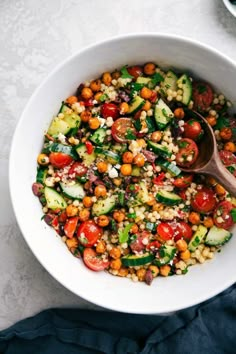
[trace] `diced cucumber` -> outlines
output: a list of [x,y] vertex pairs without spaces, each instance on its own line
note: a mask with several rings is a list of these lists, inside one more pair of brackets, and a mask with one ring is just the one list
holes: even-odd
[[86,144],[79,144],[75,149],[80,158],[82,159],[84,164],[88,167],[89,166],[95,161],[96,157],[95,151],[90,154],[87,153],[87,149],[85,145]]
[[142,255],[127,255],[121,258],[121,263],[122,261],[123,266],[129,267],[136,266],[141,266],[150,263],[154,260],[155,256],[153,254],[149,253],[146,253]]
[[176,74],[172,71],[170,71],[172,70],[168,71],[163,82],[161,83],[161,87],[166,96],[167,96],[167,90],[169,89],[173,91],[177,91],[177,82],[178,78]]
[[48,144],[46,148],[43,149],[43,152],[47,153],[52,152],[60,152],[69,155],[74,159],[78,158],[75,152],[73,147],[69,145],[66,145],[58,143],[51,143],[53,144]]
[[159,258],[156,258],[153,263],[158,266],[162,266],[166,264],[170,263],[170,262],[174,257],[176,252],[176,248],[174,246],[166,245],[162,245],[159,250]]
[[152,151],[158,155],[163,156],[161,157],[167,158],[171,157],[172,153],[169,151],[167,147],[157,143],[151,142],[153,141],[147,140],[148,144]]
[[189,77],[185,74],[179,78],[177,82],[178,88],[182,89],[183,90],[183,94],[182,103],[186,105],[188,105],[190,102],[192,95],[192,83]]
[[81,118],[75,113],[64,113],[64,116],[63,120],[69,125],[71,129],[75,128],[79,128],[79,127],[81,123]]
[[207,228],[205,226],[201,225],[199,225],[197,229],[192,237],[192,238],[188,246],[188,249],[192,252],[194,252],[197,247],[202,243],[207,232]]
[[117,201],[117,196],[113,195],[109,197],[108,197],[105,199],[100,199],[96,202],[93,205],[92,210],[92,214],[95,216],[99,216],[111,212],[115,206]]
[[112,151],[105,150],[101,147],[96,147],[95,149],[95,153],[99,155],[105,159],[110,163],[114,165],[119,163],[121,159],[120,156],[121,155],[117,153]]
[[167,104],[160,98],[155,106],[154,112],[154,116],[156,121],[156,123],[159,129],[163,130],[172,119],[173,119],[174,115],[173,113]]
[[177,165],[173,164],[173,163],[166,160],[160,159],[158,159],[156,163],[160,166],[161,166],[163,170],[168,171],[171,175],[176,177],[177,176],[181,173],[181,171]]
[[118,195],[118,202],[120,206],[124,206],[125,204],[125,192],[119,192]]
[[151,78],[139,76],[136,81],[136,83],[145,85],[149,85],[148,84],[151,80]]
[[152,231],[150,232],[156,231],[156,227],[157,227],[156,223],[148,222],[146,222],[146,230]]
[[104,128],[100,128],[96,130],[89,138],[91,141],[97,145],[102,145],[105,139],[106,135],[106,130]]
[[145,103],[145,100],[139,96],[137,96],[133,98],[130,103],[129,110],[128,114],[134,114],[140,110]]
[[207,235],[205,240],[205,244],[209,246],[219,246],[223,245],[227,242],[229,241],[232,236],[232,233],[227,230],[213,226],[209,231]]
[[77,199],[81,200],[85,196],[85,192],[83,187],[80,183],[76,183],[72,185],[67,184],[60,182],[60,186],[64,195],[68,197],[73,199]]
[[141,168],[137,166],[134,165],[133,164],[132,169],[131,175],[135,177],[139,177],[141,173]]
[[45,181],[47,174],[48,169],[44,167],[40,167],[42,166],[38,167],[37,172],[36,178],[36,182],[40,183],[44,185],[45,183]]
[[166,205],[174,205],[179,204],[182,200],[182,198],[178,195],[172,192],[171,192],[164,190],[160,190],[156,195],[156,199],[160,202]]
[[65,200],[57,191],[52,188],[48,187],[45,187],[44,191],[45,197],[47,203],[47,207],[54,210],[57,209],[65,209],[67,206],[67,204]]
[[[117,143],[118,144],[114,144],[112,147],[112,150],[117,153],[121,153],[120,154],[126,151],[127,149],[127,144],[123,144]],[[106,150],[105,147],[104,149]]]
[[142,181],[139,184],[140,189],[139,190],[137,195],[137,199],[141,201],[143,203],[145,203],[149,201],[150,199],[149,193],[147,187],[146,183]]
[[65,121],[64,120],[57,117],[55,117],[52,121],[48,129],[47,133],[52,136],[56,136],[61,133],[61,134],[65,135],[69,132],[71,128],[69,124]]

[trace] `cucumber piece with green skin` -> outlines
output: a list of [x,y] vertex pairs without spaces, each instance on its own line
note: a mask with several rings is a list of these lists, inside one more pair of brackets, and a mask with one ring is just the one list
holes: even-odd
[[108,197],[105,199],[100,199],[92,205],[92,215],[97,216],[103,215],[108,213],[112,211],[114,208],[117,202],[117,196],[113,195],[109,197]]
[[40,183],[44,185],[45,183],[45,181],[47,174],[48,169],[40,166],[40,168],[39,166],[37,170],[36,181],[38,183]]
[[145,85],[143,86],[147,85],[148,85],[148,84],[151,80],[151,78],[150,78],[139,76],[136,81],[136,83],[141,84]]
[[152,231],[150,232],[156,231],[156,227],[157,227],[156,223],[148,222],[146,222],[146,230]]
[[148,140],[147,142],[152,151],[158,155],[163,156],[161,157],[167,158],[171,157],[172,153],[169,151],[167,147],[157,143],[151,142],[153,141]]
[[205,226],[201,225],[199,225],[197,229],[192,237],[192,238],[188,246],[189,251],[194,252],[199,245],[203,242],[204,238],[207,233],[207,228]]
[[53,210],[58,209],[65,209],[67,206],[67,204],[65,200],[62,196],[62,195],[58,193],[55,189],[49,187],[45,187],[44,192],[44,193],[48,208]]
[[86,144],[79,144],[75,149],[75,150],[80,158],[83,160],[84,165],[88,167],[95,161],[96,157],[95,151],[90,154],[87,153],[87,149],[85,145]]
[[84,198],[85,194],[84,188],[83,187],[80,183],[76,183],[72,185],[66,184],[62,182],[60,182],[60,186],[64,195],[70,198],[74,199],[78,199],[80,200]]
[[145,103],[145,100],[139,96],[135,96],[137,97],[134,97],[131,101],[129,105],[129,109],[128,113],[129,115],[134,114],[140,110]]
[[155,256],[153,254],[149,253],[146,253],[142,255],[128,255],[121,258],[122,265],[128,267],[137,266],[141,266],[150,263],[154,260]]
[[158,159],[157,162],[158,165],[165,171],[169,172],[172,176],[176,177],[177,176],[181,173],[181,171],[177,165],[173,164],[173,163],[162,159]]
[[91,141],[97,145],[102,145],[105,139],[106,135],[106,130],[104,128],[100,128],[96,130],[89,138]]
[[160,190],[156,195],[156,197],[157,201],[162,203],[166,205],[170,205],[170,206],[179,204],[182,200],[182,198],[178,195],[172,192],[171,192],[164,190]]
[[105,159],[110,163],[114,165],[120,163],[121,159],[120,154],[117,153],[112,151],[105,150],[101,147],[96,147],[95,149],[95,153],[99,155]]
[[50,144],[47,144],[47,145],[43,150],[44,153],[56,152],[60,152],[71,156],[73,159],[77,159],[77,156],[75,152],[73,147],[68,145],[66,145],[59,143],[54,143]]
[[[119,143],[115,144],[111,147],[113,152],[120,154],[126,151],[127,149],[127,144],[117,144]],[[104,150],[107,150],[105,147]]]
[[70,127],[70,129],[76,128],[80,128],[79,127],[81,123],[81,119],[78,114],[71,112],[73,113],[66,114],[68,113],[64,113],[64,118],[62,120],[66,122]]
[[211,227],[207,235],[205,240],[205,244],[209,246],[221,246],[228,242],[232,236],[232,233],[227,230],[214,226],[212,227]]
[[187,105],[190,103],[192,95],[192,83],[189,77],[185,74],[178,79],[177,84],[179,88],[183,90],[183,94],[182,103],[186,105]]
[[166,75],[163,82],[161,83],[161,87],[166,96],[167,96],[167,90],[169,89],[173,91],[177,91],[177,82],[178,78],[176,74],[173,71],[169,70]]
[[64,103],[64,100],[62,103],[59,111],[58,114],[67,112],[70,108]]
[[167,104],[160,98],[155,106],[154,113],[154,118],[155,116],[156,123],[159,129],[162,130],[167,126],[174,117],[174,115],[173,113]]
[[52,136],[58,136],[61,132],[61,134],[65,135],[69,132],[71,128],[69,124],[65,121],[64,120],[57,117],[55,117],[52,121],[48,129],[47,133]]
[[159,258],[155,258],[154,262],[153,263],[158,266],[162,266],[166,264],[170,263],[170,262],[174,257],[176,253],[176,249],[174,246],[164,245],[160,247],[159,252]]

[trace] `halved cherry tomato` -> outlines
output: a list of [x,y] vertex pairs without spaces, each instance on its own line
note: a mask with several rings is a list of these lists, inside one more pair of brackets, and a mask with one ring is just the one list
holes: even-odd
[[141,66],[132,66],[127,68],[128,73],[134,77],[136,79],[138,78],[136,77],[142,76],[143,72],[143,70]]
[[151,103],[155,103],[157,99],[157,92],[153,91],[151,96],[149,100],[150,100]]
[[[233,204],[228,201],[222,201],[217,205],[215,210],[214,211],[213,217],[214,223],[217,227],[221,228],[228,229],[233,226],[234,223],[233,218],[230,212],[233,208]],[[220,222],[217,220],[221,219],[219,220],[223,219],[221,223],[221,220]]]
[[[192,165],[196,160],[198,156],[199,152],[198,148],[195,142],[191,139],[187,138],[184,138],[178,141],[179,151],[176,156],[176,161],[178,165],[184,167],[188,167]],[[190,158],[191,155],[191,160],[189,160]]]
[[203,134],[204,133],[200,123],[194,119],[189,119],[184,125],[184,131],[183,136],[186,138],[188,138],[196,141],[197,140],[201,138]]
[[93,220],[89,220],[82,223],[81,224],[78,229],[77,234],[78,239],[81,244],[85,247],[89,247],[93,246],[102,235],[102,228],[100,228]]
[[189,174],[190,175],[184,175],[177,178],[175,180],[173,183],[175,187],[180,188],[187,188],[191,184],[193,179],[193,175]]
[[193,85],[193,94],[194,108],[200,111],[205,111],[209,108],[212,103],[214,97],[213,95],[213,91],[211,87],[208,83],[202,82],[194,82]]
[[165,178],[165,174],[166,173],[162,172],[156,177],[152,179],[154,180],[152,180],[153,184],[159,185],[163,185],[163,181]]
[[130,118],[118,118],[113,124],[111,130],[112,135],[113,139],[117,141],[117,142],[124,143],[129,141],[130,140],[126,138],[127,133],[129,132],[135,135],[136,135],[136,130]]
[[[86,107],[90,107],[94,106],[93,101],[93,99],[88,99],[90,100],[83,101],[83,105]],[[81,105],[81,102],[80,103]]]
[[184,200],[188,199],[187,198],[186,194],[186,190],[182,189],[183,190],[180,190],[178,194],[179,194],[180,197]]
[[58,152],[52,152],[51,154],[50,152],[49,158],[50,162],[54,167],[59,168],[64,168],[64,167],[69,165],[73,160],[74,159],[70,156],[64,153]]
[[201,213],[207,213],[211,211],[215,208],[216,204],[216,200],[214,192],[211,189],[204,187],[196,193],[193,197],[191,201],[191,205],[194,210]]
[[154,252],[156,251],[161,247],[161,243],[160,242],[156,240],[157,241],[153,241],[149,243],[146,247],[147,250]]
[[91,142],[89,141],[85,141],[86,150],[88,154],[92,154],[92,153],[94,149],[94,148]]
[[174,231],[172,227],[167,223],[163,222],[161,222],[157,227],[157,232],[159,236],[160,236],[162,240],[166,241],[172,239],[174,235]]
[[226,166],[229,166],[233,164],[236,164],[236,157],[232,152],[224,150],[221,150],[219,153],[222,163]]
[[79,177],[84,176],[87,172],[87,167],[83,165],[83,163],[78,162],[74,162],[71,167],[70,166],[69,173],[67,174],[72,175],[74,174]]
[[113,103],[104,103],[101,107],[101,115],[105,118],[112,117],[114,121],[115,120],[119,117],[119,109],[117,105]]
[[131,248],[133,252],[140,252],[146,248],[145,244],[143,242],[144,239],[149,239],[147,238],[151,235],[150,234],[148,231],[144,231],[141,233],[137,234],[137,237],[134,241],[130,243],[130,248]]
[[62,211],[61,212],[59,215],[58,218],[59,223],[65,223],[68,217],[66,211],[64,210]]
[[79,217],[70,217],[72,218],[68,218],[64,226],[64,230],[65,234],[68,238],[72,238],[74,234],[78,223]]
[[101,256],[97,255],[97,253],[91,248],[85,248],[83,254],[83,260],[86,266],[90,269],[94,271],[101,271],[105,269],[109,266],[109,261],[107,260],[102,259]]
[[190,225],[185,222],[181,221],[176,225],[174,235],[174,240],[176,241],[182,238],[184,238],[186,240],[190,240],[192,236],[193,232],[191,227],[190,226]]

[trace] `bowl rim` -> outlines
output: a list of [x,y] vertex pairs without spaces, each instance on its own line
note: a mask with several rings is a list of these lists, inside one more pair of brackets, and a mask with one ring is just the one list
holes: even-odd
[[235,17],[236,17],[236,5],[231,4],[229,1],[230,0],[223,0],[225,6],[230,13]]
[[138,314],[165,314],[170,313],[194,306],[203,302],[209,299],[223,291],[234,283],[236,279],[233,275],[225,280],[226,281],[220,283],[219,286],[212,289],[198,298],[197,302],[189,300],[186,305],[179,306],[171,305],[168,311],[164,310],[159,310],[156,312],[152,310],[138,311],[138,312],[128,308],[124,310],[118,303],[112,307],[111,305],[105,306],[101,301],[94,299],[94,296],[90,296],[90,294],[80,294],[75,291],[58,276],[55,272],[51,270],[49,265],[36,254],[31,246],[30,239],[24,232],[24,225],[18,217],[17,210],[14,203],[15,197],[13,194],[12,188],[14,181],[14,177],[12,172],[13,168],[14,152],[16,148],[16,137],[19,129],[23,123],[24,117],[34,98],[49,79],[57,73],[66,65],[69,65],[74,58],[85,52],[105,44],[108,45],[113,42],[136,38],[155,38],[175,40],[189,44],[210,52],[214,55],[220,57],[225,61],[236,68],[236,62],[218,50],[206,44],[192,38],[174,34],[154,32],[139,32],[135,33],[130,33],[113,36],[101,41],[96,42],[82,48],[66,58],[61,62],[52,70],[51,70],[36,88],[26,104],[16,125],[12,139],[9,157],[9,164],[8,168],[9,176],[9,182],[10,198],[17,223],[24,238],[28,246],[40,264],[45,268],[47,272],[63,286],[71,292],[85,300],[102,308],[119,312]]

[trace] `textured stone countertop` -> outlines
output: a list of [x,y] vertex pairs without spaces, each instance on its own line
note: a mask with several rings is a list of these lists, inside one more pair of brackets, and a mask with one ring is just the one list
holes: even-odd
[[16,223],[10,200],[8,184],[8,158],[12,136],[18,120],[25,105],[34,90],[52,69],[63,59],[87,45],[117,35],[132,32],[157,32],[177,34],[199,40],[216,48],[236,61],[236,19],[227,10],[221,0],[120,0],[116,1],[100,0],[40,0],[0,0],[0,87],[1,91],[0,98],[0,235],[1,242],[0,251],[0,329],[4,328],[21,319],[53,306],[93,308],[97,307],[74,295],[64,288],[45,271],[35,258],[26,244]]

